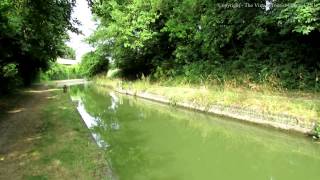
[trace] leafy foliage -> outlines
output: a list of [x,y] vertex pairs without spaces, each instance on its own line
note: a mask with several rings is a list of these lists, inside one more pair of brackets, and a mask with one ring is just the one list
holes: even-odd
[[109,63],[109,61],[108,56],[107,56],[102,52],[98,50],[95,50],[97,51],[87,53],[82,57],[82,61],[80,67],[81,72],[84,76],[91,77],[94,75],[108,71]]
[[61,51],[61,55],[58,55],[61,57],[65,59],[70,59],[75,60],[76,58],[76,53],[74,49],[70,47],[65,45],[65,46],[62,47]]
[[318,122],[315,126],[314,131],[315,134],[314,135],[315,138],[319,139],[320,137],[320,126]]
[[2,0],[0,4],[0,85],[1,83],[0,93],[7,90],[15,82],[21,82],[26,85],[30,84],[32,80],[36,77],[40,69],[45,70],[49,67],[48,61],[53,61],[62,53],[61,51],[65,45],[64,42],[68,38],[67,34],[67,30],[77,32],[73,25],[77,23],[77,21],[71,19],[71,11],[75,4],[75,0],[31,0],[33,1],[25,0],[16,1],[14,0]]
[[64,65],[53,62],[50,62],[49,68],[47,71],[43,72],[40,73],[40,81],[58,80],[73,79],[80,78],[83,76],[83,72],[81,70],[79,65],[75,65],[69,66]]
[[[93,11],[99,19],[100,24],[96,32],[88,41],[97,47],[103,47],[112,57],[116,66],[122,70],[124,76],[138,77],[142,74],[152,74],[156,79],[178,77],[184,76],[188,81],[197,83],[210,79],[223,84],[228,79],[236,80],[238,84],[248,85],[249,82],[258,83],[267,83],[290,89],[310,89],[319,90],[319,74],[320,64],[317,53],[320,49],[316,39],[320,38],[319,25],[320,0],[309,1],[299,0],[272,1],[272,5],[267,10],[264,6],[266,0],[241,0],[237,1],[231,0],[224,1],[218,0],[214,1],[204,0],[177,0],[173,1],[165,0],[95,0],[93,4]],[[239,7],[229,7],[225,5],[236,5],[236,3],[243,5]],[[251,7],[245,6],[247,2]]]

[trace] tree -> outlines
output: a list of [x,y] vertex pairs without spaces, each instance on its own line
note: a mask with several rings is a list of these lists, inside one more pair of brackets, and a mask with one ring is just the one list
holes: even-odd
[[76,58],[76,53],[74,49],[70,47],[65,45],[61,50],[61,55],[58,55],[61,57],[67,59],[71,59],[75,60]]
[[[125,76],[138,77],[142,74],[161,74],[166,77],[184,76],[200,82],[209,77],[215,77],[220,83],[228,79],[235,79],[240,83],[244,83],[241,77],[248,77],[252,81],[259,83],[272,83],[274,78],[278,79],[282,87],[293,89],[319,89],[318,80],[320,64],[317,53],[320,49],[320,45],[316,41],[320,36],[319,20],[320,0],[311,1],[297,0],[273,1],[272,7],[268,8],[264,7],[266,0],[223,0],[170,0],[95,0],[93,4],[93,11],[98,18],[100,24],[97,30],[88,41],[96,47],[102,47],[108,50],[118,68],[120,68]],[[242,5],[238,7],[225,6],[228,5]],[[244,6],[249,2],[250,6]]]
[[82,60],[80,66],[80,70],[83,74],[84,75],[88,77],[91,77],[97,74],[107,72],[109,67],[109,57],[107,53],[101,49],[95,49],[97,50],[93,51],[87,53],[83,55]]
[[71,15],[72,9],[75,5],[75,0],[31,0],[33,1],[25,0],[16,1],[14,0],[2,0],[0,4],[0,81],[1,87],[0,91],[5,91],[14,83],[21,82],[26,85],[30,84],[37,75],[40,69],[44,70],[48,68],[48,62],[55,60],[68,37],[67,32],[69,30],[77,33],[78,32],[74,25],[78,22],[71,19]]

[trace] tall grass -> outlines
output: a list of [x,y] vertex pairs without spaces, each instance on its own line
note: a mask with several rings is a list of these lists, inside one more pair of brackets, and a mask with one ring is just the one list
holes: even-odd
[[224,80],[223,82],[213,79],[208,79],[204,80],[200,83],[192,83],[183,77],[172,78],[155,81],[150,77],[142,77],[141,79],[134,81],[123,81],[118,78],[111,78],[106,75],[101,75],[94,78],[94,82],[99,85],[107,85],[118,89],[121,83],[121,88],[128,89],[139,92],[146,92],[164,96],[169,99],[173,99],[178,102],[190,102],[204,106],[213,105],[220,105],[237,107],[265,113],[273,113],[298,117],[307,121],[314,120],[319,120],[320,114],[320,98],[319,93],[298,91],[289,91],[276,85],[277,81],[276,79],[269,79],[275,83],[271,85],[267,83],[261,84],[252,83],[248,77],[243,77],[243,83],[242,84],[235,80]]

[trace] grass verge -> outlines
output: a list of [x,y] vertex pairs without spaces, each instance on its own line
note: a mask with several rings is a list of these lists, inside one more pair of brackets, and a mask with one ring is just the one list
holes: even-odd
[[108,86],[115,88],[119,88],[120,85],[123,88],[138,92],[146,92],[163,96],[175,103],[178,102],[190,102],[205,107],[212,105],[218,105],[241,108],[242,109],[248,109],[256,112],[263,113],[279,114],[280,115],[296,117],[300,120],[305,121],[319,122],[320,112],[320,98],[319,94],[310,92],[288,91],[277,91],[271,88],[262,88],[254,89],[228,86],[228,84],[221,86],[206,84],[202,85],[182,83],[176,83],[172,80],[168,86],[168,82],[152,82],[147,78],[135,81],[122,81],[119,79],[110,79],[105,75],[101,75],[94,78],[94,82],[99,85]]
[[40,128],[41,140],[36,145],[36,147],[33,151],[33,153],[39,154],[39,159],[33,163],[31,171],[33,174],[26,179],[32,179],[35,177],[47,177],[47,179],[105,179],[106,175],[106,168],[107,166],[105,162],[104,153],[100,150],[92,139],[90,134],[84,124],[76,109],[70,100],[69,96],[60,92],[53,92],[53,100],[48,103],[42,110],[42,118],[44,122],[41,130]]
[[[18,131],[23,127],[15,127],[17,128],[7,132],[14,141],[6,141],[3,143],[7,148],[0,149],[1,160],[0,163],[0,172],[3,172],[0,179],[3,178],[11,179],[13,178],[31,180],[42,179],[81,179],[85,180],[96,179],[106,179],[107,175],[107,165],[104,151],[97,146],[93,140],[89,131],[83,122],[68,94],[56,89],[53,91],[28,91],[28,99],[35,100],[34,103],[23,102],[18,106],[34,106],[24,109],[34,112],[30,113],[22,111],[20,115],[14,118],[7,117],[11,120],[17,121],[16,126],[20,125],[24,121],[28,121],[28,124],[24,124],[26,133],[20,135],[14,131]],[[7,123],[5,118],[1,123]],[[41,105],[36,104],[37,99]]]

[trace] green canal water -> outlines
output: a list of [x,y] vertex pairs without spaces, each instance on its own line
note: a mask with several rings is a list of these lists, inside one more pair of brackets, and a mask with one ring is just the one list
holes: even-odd
[[176,108],[158,103],[118,94],[89,84],[88,86],[75,86],[70,89],[71,98],[78,103],[78,110],[92,133],[99,146],[105,150],[113,179],[128,180],[258,180],[320,180],[320,144],[314,143],[310,138],[286,133],[275,130],[257,126],[218,116],[214,116],[182,109]]

